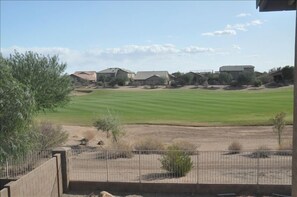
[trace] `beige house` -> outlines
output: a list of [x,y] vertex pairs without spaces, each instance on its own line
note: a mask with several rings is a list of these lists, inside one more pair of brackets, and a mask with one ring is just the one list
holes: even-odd
[[134,84],[141,85],[169,85],[171,80],[173,77],[166,71],[138,71],[134,79]]
[[232,75],[233,79],[237,79],[237,77],[238,77],[240,73],[245,72],[253,72],[254,74],[254,66],[250,65],[228,65],[220,67],[219,71],[221,72],[219,73],[228,73]]
[[107,79],[118,78],[127,79],[127,81],[128,81],[132,80],[135,76],[135,73],[129,70],[121,68],[107,68],[107,69],[97,72],[97,80],[100,80],[102,78]]
[[97,76],[96,71],[76,71],[76,72],[70,75],[70,77],[77,81],[95,82],[97,81]]

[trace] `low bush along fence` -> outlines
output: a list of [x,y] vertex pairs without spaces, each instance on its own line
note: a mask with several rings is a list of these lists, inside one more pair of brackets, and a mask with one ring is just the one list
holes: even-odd
[[126,151],[94,149],[80,149],[72,150],[70,166],[70,180],[109,182],[143,182],[178,183],[185,183],[226,184],[266,184],[291,185],[291,165],[292,157],[289,151],[283,152],[267,150],[245,151],[236,152],[224,151],[191,151],[175,150],[171,149],[167,150],[155,150],[157,151],[148,150]]

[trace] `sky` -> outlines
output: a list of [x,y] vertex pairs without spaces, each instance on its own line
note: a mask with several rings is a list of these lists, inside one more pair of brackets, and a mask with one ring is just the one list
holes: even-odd
[[111,67],[119,67],[128,69],[135,72],[151,70],[155,71],[166,70],[170,72],[207,71],[218,71],[220,66],[227,65],[254,65],[256,71],[263,72],[275,67],[281,67],[287,65],[293,65],[294,57],[295,25],[296,12],[292,11],[276,12],[258,12],[255,0],[203,1],[36,1],[9,1],[1,0],[0,40],[1,54],[6,57],[15,50],[19,52],[32,51],[46,55],[58,55],[61,62],[68,63],[66,72],[70,74],[76,71],[98,71]]

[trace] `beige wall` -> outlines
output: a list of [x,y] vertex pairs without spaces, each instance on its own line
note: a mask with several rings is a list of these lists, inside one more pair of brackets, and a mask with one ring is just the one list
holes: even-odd
[[56,154],[55,156],[43,164],[26,175],[15,181],[9,183],[5,186],[9,192],[9,197],[39,197],[43,196],[52,197],[57,197],[61,196],[62,192],[62,188],[61,165],[61,158],[59,154]]
[[1,190],[0,193],[0,197],[8,197],[8,192],[7,188],[5,188]]

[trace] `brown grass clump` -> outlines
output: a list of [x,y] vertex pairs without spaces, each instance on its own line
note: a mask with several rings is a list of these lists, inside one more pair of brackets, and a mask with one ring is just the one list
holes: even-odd
[[93,131],[87,130],[89,131],[84,132],[84,134],[83,135],[86,140],[91,141],[93,138],[94,140],[95,134]]
[[229,154],[236,154],[240,153],[242,149],[242,145],[237,141],[234,141],[229,145],[228,150],[229,150]]
[[109,151],[111,159],[120,158],[132,158],[133,156],[133,147],[128,143],[123,141],[119,141],[121,142],[113,143],[110,151]]
[[183,151],[189,155],[193,155],[197,153],[197,150],[198,146],[188,141],[183,140],[179,140],[179,141],[174,142],[172,145],[176,147],[178,147],[179,150]]
[[160,140],[153,138],[146,138],[141,140],[133,146],[136,151],[138,151],[143,154],[150,154],[165,150],[164,149],[164,146],[162,142]]

